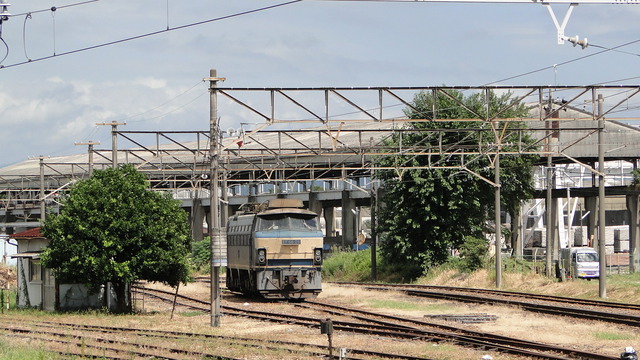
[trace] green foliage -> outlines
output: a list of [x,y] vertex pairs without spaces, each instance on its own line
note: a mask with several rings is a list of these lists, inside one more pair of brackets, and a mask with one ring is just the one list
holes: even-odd
[[[356,251],[343,251],[333,248],[331,254],[323,261],[323,279],[329,281],[345,281],[366,282],[371,281],[371,249]],[[403,282],[413,280],[412,274],[414,273],[400,264],[391,264],[385,261],[378,251],[377,258],[377,280],[383,282]]]
[[201,241],[193,243],[192,250],[191,258],[193,266],[196,271],[205,273],[205,274],[210,272],[211,254],[211,244],[210,237],[207,237]]
[[[543,274],[544,265],[541,261],[535,262],[529,260],[514,258],[516,257],[503,257],[502,262],[503,269],[503,273],[509,273],[532,274]],[[488,265],[492,270],[495,270],[495,257],[493,257]]]
[[[481,153],[492,147],[495,140],[491,133],[479,130],[488,129],[490,125],[483,121],[460,120],[456,121],[421,121],[413,122],[389,140],[389,146],[411,149],[415,145],[430,148],[437,152],[443,149],[442,155],[412,155],[411,151],[378,158],[378,165],[395,169],[378,172],[376,176],[384,181],[380,198],[384,205],[379,214],[378,231],[382,238],[380,249],[385,260],[390,263],[398,263],[412,277],[420,276],[430,268],[448,261],[452,249],[459,249],[465,242],[466,237],[483,238],[484,233],[491,231],[485,227],[493,220],[494,194],[493,186],[481,178],[493,179],[493,161],[486,155],[467,156],[464,161],[465,171],[460,169],[462,164],[460,156],[448,156],[447,152],[464,149]],[[446,96],[440,93],[434,98],[432,93],[420,92],[415,97],[411,109],[404,111],[411,119],[448,119],[515,118],[524,116],[527,111],[524,105],[512,99],[510,93],[499,95],[489,92],[489,116],[485,104],[485,94],[476,93],[466,97],[460,91],[448,91]],[[535,157],[519,154],[517,155],[500,155],[502,203],[507,204],[507,209],[515,208],[533,193],[531,168]],[[502,123],[506,128],[497,130],[501,134],[502,152],[515,152],[533,142],[528,135],[511,129],[521,129],[525,126],[516,120]]]
[[144,280],[176,286],[181,282],[186,283],[188,276],[188,256],[190,252],[191,241],[186,212],[181,209],[178,201],[173,200],[169,194],[149,190],[146,178],[131,165],[126,165],[120,168],[95,171],[90,179],[78,182],[72,187],[68,198],[63,201],[60,214],[50,214],[43,225],[42,232],[51,242],[42,255],[43,265],[53,269],[57,279],[62,282],[88,284],[94,291],[107,282],[113,283],[118,295],[119,311],[124,311],[124,284]]
[[470,273],[482,268],[486,264],[488,249],[488,243],[486,239],[482,238],[478,238],[471,236],[466,236],[463,243],[460,248],[460,271]]
[[340,251],[333,249],[332,254],[323,261],[323,278],[332,281],[371,281],[371,249],[359,251]]
[[640,170],[636,169],[633,169],[631,173],[633,178],[631,183],[630,186],[631,188],[636,189],[640,189]]

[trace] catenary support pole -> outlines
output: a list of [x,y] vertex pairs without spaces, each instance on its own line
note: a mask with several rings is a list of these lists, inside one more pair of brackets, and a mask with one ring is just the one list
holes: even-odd
[[[496,148],[496,151],[494,163],[494,181],[495,221],[495,259],[496,281],[496,288],[502,288],[502,249],[501,226],[501,195],[500,172],[500,155],[502,138],[501,138],[499,130],[500,126],[500,121],[492,121],[492,126],[494,133],[494,140]],[[486,119],[490,120],[491,102],[491,93],[489,89],[486,89],[485,95],[486,109]]]
[[90,178],[93,172],[94,163],[93,158],[94,160],[93,153],[94,144],[97,144],[95,143],[90,141],[88,144],[88,162],[89,160],[88,169],[88,173]]
[[222,79],[217,78],[217,71],[214,69],[210,69],[210,77],[204,80],[209,80],[210,84],[209,90],[210,94],[210,158],[211,162],[210,167],[210,226],[209,233],[211,244],[211,326],[216,327],[220,327],[220,287],[219,283],[220,263],[218,257],[219,253],[216,247],[221,245],[217,243],[220,239],[219,185],[219,153],[220,149],[219,142],[219,135],[220,135],[217,111],[217,81]]
[[112,166],[114,169],[117,168],[118,164],[117,147],[117,127],[120,125],[126,125],[126,123],[120,123],[116,121],[112,121],[111,123],[96,123],[96,125],[100,126],[111,125],[112,129]]
[[97,142],[89,141],[87,142],[76,142],[75,145],[88,145],[88,174],[90,178],[92,174],[94,166],[94,158],[93,154],[94,150],[94,145],[100,145],[100,142]]
[[371,281],[376,283],[377,279],[377,218],[378,214],[377,210],[378,202],[378,197],[377,188],[375,188],[375,183],[371,182],[370,196],[371,200],[371,265]]
[[114,121],[113,123],[112,121],[112,166],[114,169],[117,168],[118,164],[117,147],[117,128],[118,124]]
[[112,168],[116,169],[118,165],[117,140],[117,129],[118,125],[124,125],[124,123],[119,123],[115,121],[111,122],[113,123],[108,124],[108,123],[102,125],[111,125],[112,129]]
[[496,259],[495,263],[496,277],[496,287],[501,289],[502,283],[502,260],[501,251],[502,247],[501,232],[501,203],[500,196],[501,198],[500,175],[500,165],[499,146],[497,152],[496,152],[494,173],[495,177],[494,181],[495,183],[495,229],[495,253]]
[[[599,288],[599,295],[602,299],[607,297],[606,290],[606,238],[605,203],[606,199],[605,192],[605,182],[604,151],[604,136],[603,134],[605,125],[603,115],[603,98],[602,94],[598,94],[597,98],[598,114],[598,183],[599,193],[598,216],[598,248],[600,269]],[[591,90],[595,93],[595,89]]]
[[[553,273],[552,269],[553,241],[554,238],[553,233],[555,229],[553,225],[552,202],[553,164],[551,150],[552,152],[551,141],[551,132],[549,129],[550,125],[549,122],[544,122],[547,129],[546,134],[546,149],[547,153],[546,176],[546,197],[545,202],[546,238],[545,271],[545,275],[548,277],[552,277]],[[552,110],[551,93],[549,96],[548,108],[546,110],[546,119]]]
[[44,156],[41,155],[39,158],[40,170],[40,208],[41,216],[40,220],[41,224],[44,224],[46,216],[45,196],[44,181],[45,176],[44,173]]

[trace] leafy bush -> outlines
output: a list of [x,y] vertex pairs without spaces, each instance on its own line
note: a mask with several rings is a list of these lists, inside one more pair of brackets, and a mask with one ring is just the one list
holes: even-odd
[[[371,281],[371,249],[356,251],[333,249],[331,253],[325,260],[323,264],[323,279],[330,281],[343,281],[366,282]],[[409,270],[401,264],[389,264],[378,251],[377,256],[377,281],[386,282],[402,282],[414,280],[409,274],[414,274],[416,271]]]
[[193,243],[192,246],[191,263],[192,261],[193,269],[197,272],[201,272],[206,274],[210,273],[211,249],[211,242],[209,237],[207,237],[201,241]]
[[371,249],[359,251],[344,251],[333,249],[332,253],[324,260],[323,267],[323,277],[328,280],[333,281],[371,281]]
[[482,268],[486,263],[488,248],[488,244],[486,239],[470,236],[466,236],[460,248],[460,253],[459,270],[463,272],[470,273]]

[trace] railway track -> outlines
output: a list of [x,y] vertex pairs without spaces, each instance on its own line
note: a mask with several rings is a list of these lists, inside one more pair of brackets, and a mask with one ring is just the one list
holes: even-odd
[[227,360],[235,360],[240,358],[204,350],[197,350],[179,345],[185,339],[192,339],[196,334],[169,332],[154,330],[77,324],[54,321],[26,320],[22,317],[14,317],[4,316],[0,329],[7,338],[25,339],[31,343],[35,341],[48,345],[46,349],[70,357],[118,359],[147,358],[175,360],[213,358]]
[[[286,314],[276,314],[268,312],[244,309],[236,306],[224,305],[222,307],[226,315],[238,316],[248,318],[265,321],[300,325],[310,327],[320,327],[318,319]],[[415,360],[431,360],[427,358],[387,353],[358,349],[349,349],[349,359],[359,359],[356,355],[364,356],[367,358],[392,359]],[[179,301],[177,302],[178,306],[207,313],[211,310],[209,302],[178,294]],[[172,303],[175,294],[161,290],[136,287],[135,290],[159,300],[168,303]],[[288,341],[273,340],[269,342],[279,345],[312,347],[322,354],[327,354],[329,350],[327,346]],[[339,329],[344,325],[346,330],[351,326],[356,328],[359,324],[346,322],[339,324],[334,323],[334,329]]]
[[[168,359],[168,360],[213,358],[223,360],[233,360],[246,358],[246,356],[235,357],[209,351],[193,350],[202,347],[215,347],[217,343],[221,347],[239,347],[260,349],[261,353],[272,350],[276,353],[273,358],[280,357],[276,354],[285,352],[298,358],[326,358],[329,351],[327,346],[275,340],[262,340],[238,337],[202,334],[189,332],[170,331],[78,324],[53,321],[25,321],[20,317],[13,318],[5,317],[6,321],[0,328],[7,337],[18,338],[50,344],[57,344],[65,349],[64,351],[55,350],[55,346],[50,350],[65,356],[71,356],[83,358],[92,358],[126,360],[141,358]],[[372,357],[415,360],[430,360],[422,357],[403,357],[390,354],[352,350],[348,359],[366,360]],[[175,343],[189,343],[181,348],[169,345]],[[70,347],[76,347],[78,351],[69,351]],[[366,355],[366,357],[353,356],[354,354]],[[133,339],[128,341],[121,339]]]
[[493,304],[498,304],[516,306],[524,310],[541,313],[579,318],[583,320],[591,320],[640,327],[640,304],[629,304],[555,296],[485,289],[476,289],[444,286],[424,285],[386,284],[362,283],[349,283],[341,282],[332,284],[343,286],[356,286],[371,290],[390,290],[402,292],[410,296],[432,298],[472,303]]
[[[385,315],[323,303],[314,300],[295,305],[338,316],[340,319],[332,321],[334,330],[378,336],[425,341],[437,343],[446,342],[479,349],[496,351],[530,358],[543,359],[579,359],[612,360],[616,357],[534,342],[521,340],[493,334],[465,330],[457,327]],[[325,317],[313,317],[293,314],[289,311],[285,314],[266,311],[252,310],[229,305],[222,305],[225,314],[246,317],[262,321],[271,321],[310,327],[319,328],[320,322]],[[193,309],[197,308],[204,312],[209,312],[208,302],[181,296],[180,305]],[[167,302],[172,302],[174,294],[153,289],[138,288],[137,290]]]

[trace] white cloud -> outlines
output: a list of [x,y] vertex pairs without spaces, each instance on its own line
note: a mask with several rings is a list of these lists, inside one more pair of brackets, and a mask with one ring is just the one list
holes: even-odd
[[[109,141],[110,126],[96,127],[96,122],[127,121],[126,130],[208,129],[208,100],[205,83],[184,94],[187,90],[207,76],[211,67],[227,80],[220,86],[231,87],[382,86],[477,85],[561,63],[597,52],[596,47],[583,50],[556,44],[554,26],[545,8],[537,4],[440,4],[417,2],[316,2],[292,5],[188,28],[0,70],[0,124],[5,142],[13,150],[0,152],[0,165],[26,158],[30,154],[51,153],[63,148],[78,152],[72,144],[89,136]],[[113,0],[60,9],[55,15],[55,49],[60,53],[154,31],[223,16],[266,6],[277,1],[251,0],[172,1],[160,4],[155,0]],[[639,5],[582,5],[575,9],[567,27],[567,34],[577,34],[600,46],[614,46],[637,39]],[[636,76],[637,58],[627,54],[608,52],[559,67],[509,81],[505,84],[545,85],[555,82],[572,85],[593,83]],[[49,12],[35,14],[26,24],[26,50],[31,58],[52,56],[54,48],[54,23]],[[3,65],[25,61],[22,33],[23,18],[13,18],[3,25],[3,36],[11,50]],[[262,121],[247,109],[230,107],[220,99],[221,116],[227,127],[236,127],[238,121]],[[10,9],[14,13],[51,8],[50,0],[17,1]],[[639,53],[639,45],[621,50]],[[557,13],[563,13],[566,7],[559,6]]]
[[139,85],[147,87],[151,89],[159,89],[164,88],[168,85],[167,84],[166,80],[157,78],[141,78],[133,81],[132,85]]

